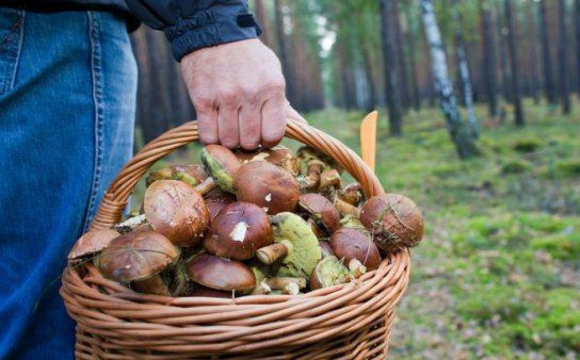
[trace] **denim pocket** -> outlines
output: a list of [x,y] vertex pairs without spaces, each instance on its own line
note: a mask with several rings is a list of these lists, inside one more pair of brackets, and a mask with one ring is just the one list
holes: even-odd
[[24,22],[24,10],[0,7],[0,95],[4,94],[12,89],[15,79],[23,32]]

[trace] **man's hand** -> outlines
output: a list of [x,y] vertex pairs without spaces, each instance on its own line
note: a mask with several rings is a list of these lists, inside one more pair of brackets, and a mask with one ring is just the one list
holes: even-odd
[[279,143],[285,132],[287,114],[299,121],[304,121],[288,104],[285,95],[285,83],[280,64],[275,54],[256,38],[198,50],[182,58],[182,68],[184,79],[197,112],[200,141],[205,144],[220,144],[229,148],[241,147],[248,150],[254,150],[259,146],[272,147]]

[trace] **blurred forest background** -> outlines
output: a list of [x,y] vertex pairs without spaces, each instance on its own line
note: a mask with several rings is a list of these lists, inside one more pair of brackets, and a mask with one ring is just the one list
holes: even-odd
[[[378,109],[381,114],[376,172],[387,191],[407,194],[420,204],[426,217],[427,235],[423,244],[413,251],[413,269],[411,285],[399,308],[391,342],[391,357],[411,359],[578,359],[580,350],[580,0],[254,0],[249,3],[263,29],[262,41],[278,54],[285,74],[289,101],[313,124],[359,151],[358,126],[366,111]],[[137,147],[196,115],[163,34],[141,27],[132,38],[140,69]],[[186,152],[166,161],[188,161]]]

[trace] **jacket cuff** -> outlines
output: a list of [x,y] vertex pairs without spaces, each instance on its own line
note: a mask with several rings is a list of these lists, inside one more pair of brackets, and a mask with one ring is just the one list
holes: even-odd
[[163,29],[166,36],[171,43],[173,55],[177,61],[181,61],[182,58],[189,53],[202,48],[253,38],[255,38],[261,34],[261,29],[248,9],[243,1],[225,1],[207,9],[198,11],[191,16],[186,18],[179,18],[176,24]]

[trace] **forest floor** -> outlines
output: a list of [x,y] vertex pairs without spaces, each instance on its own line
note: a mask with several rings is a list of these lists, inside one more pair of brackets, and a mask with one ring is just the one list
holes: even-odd
[[[412,250],[413,266],[410,285],[398,308],[390,348],[390,356],[399,359],[577,359],[580,355],[580,117],[578,101],[574,105],[576,113],[571,117],[562,117],[557,109],[551,109],[525,101],[526,127],[514,128],[509,113],[505,124],[501,125],[487,118],[485,106],[476,108],[481,128],[480,148],[483,155],[473,160],[459,161],[449,138],[441,112],[437,109],[409,112],[404,119],[404,135],[398,138],[388,137],[385,117],[381,119],[377,159],[377,173],[386,191],[409,195],[423,208],[426,225],[426,237],[420,246]],[[336,137],[355,150],[359,150],[358,127],[364,113],[330,109],[306,115],[311,124]]]

